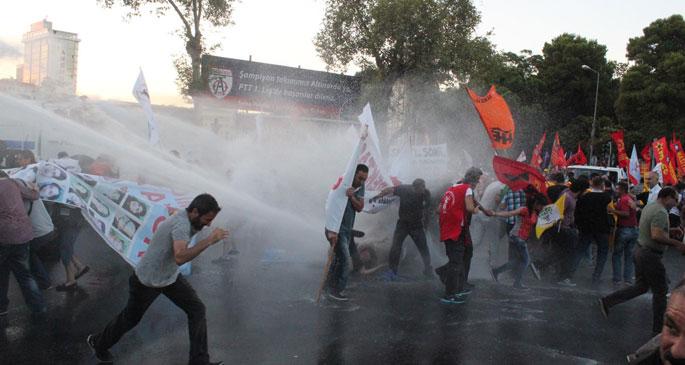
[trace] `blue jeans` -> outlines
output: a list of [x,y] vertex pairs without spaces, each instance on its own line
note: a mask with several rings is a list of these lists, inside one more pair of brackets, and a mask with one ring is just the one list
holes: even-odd
[[34,278],[41,288],[48,288],[51,284],[51,278],[42,261],[38,254],[39,250],[51,242],[55,235],[54,231],[50,233],[40,237],[35,238],[29,242],[29,250],[30,254],[29,259],[29,267]]
[[[622,280],[626,282],[632,282],[634,271],[634,264],[632,254],[639,234],[638,227],[622,227],[617,230],[616,241],[613,251],[612,257],[613,279],[614,282],[621,282]],[[621,266],[624,262],[624,267]]]
[[493,270],[497,275],[508,270],[512,270],[514,275],[514,286],[521,286],[522,278],[526,268],[530,263],[530,256],[526,242],[520,238],[515,236],[509,236],[509,255],[508,262]]
[[328,274],[327,287],[339,293],[345,289],[351,268],[351,259],[349,246],[352,233],[342,230],[338,234],[338,239],[334,249],[334,256]]
[[0,244],[0,311],[6,310],[9,304],[8,293],[10,270],[14,274],[27,304],[34,313],[46,312],[46,308],[42,294],[36,282],[30,272],[29,265],[29,248],[28,243],[18,245],[8,244]]
[[579,239],[579,246],[575,258],[573,269],[574,273],[576,271],[582,259],[586,254],[588,247],[593,243],[597,244],[598,249],[597,252],[597,261],[592,277],[592,282],[597,282],[601,277],[608,255],[608,233],[586,233],[581,232]]

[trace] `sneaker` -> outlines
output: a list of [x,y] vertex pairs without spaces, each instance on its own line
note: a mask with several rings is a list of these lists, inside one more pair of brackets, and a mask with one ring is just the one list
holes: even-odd
[[568,279],[568,278],[557,282],[556,284],[560,286],[569,287],[576,287],[576,284],[571,281],[572,280]]
[[603,316],[606,318],[608,318],[608,314],[609,310],[604,302],[603,298],[599,298],[598,301],[599,306]]
[[8,313],[8,309],[3,309],[5,310],[0,310],[0,317],[3,317],[7,315]]
[[349,298],[347,297],[341,293],[336,291],[329,291],[328,293],[328,297],[332,299],[337,301],[344,302],[349,301]]
[[464,289],[457,293],[456,295],[461,296],[466,296],[472,293],[472,290],[469,288],[465,286]]
[[492,268],[490,268],[490,272],[492,279],[496,282],[498,282],[498,273]]
[[461,297],[456,295],[451,295],[453,296],[447,296],[440,298],[440,302],[444,304],[461,304],[465,303],[465,299]]
[[464,285],[464,289],[473,290],[475,289],[476,285],[466,282]]
[[97,360],[101,363],[113,363],[113,358],[111,354],[108,350],[100,351],[95,348],[95,339],[94,335],[90,334],[87,338],[87,344],[88,344]]

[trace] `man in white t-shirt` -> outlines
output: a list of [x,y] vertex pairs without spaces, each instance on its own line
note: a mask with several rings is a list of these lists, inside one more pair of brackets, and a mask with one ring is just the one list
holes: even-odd
[[659,193],[662,189],[659,183],[659,176],[656,172],[652,171],[648,175],[646,183],[649,185],[650,191],[648,198],[648,203],[652,203],[656,201]]

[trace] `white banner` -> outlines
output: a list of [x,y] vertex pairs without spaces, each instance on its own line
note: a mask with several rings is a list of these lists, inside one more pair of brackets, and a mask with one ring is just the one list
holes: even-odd
[[[165,220],[178,210],[186,207],[193,197],[164,188],[148,185],[140,185],[134,182],[93,175],[69,172],[52,162],[42,161],[21,169],[7,170],[10,177],[34,183],[39,187],[40,199],[80,208],[84,218],[109,246],[119,254],[131,265],[135,267],[146,251],[150,241],[159,224]],[[182,272],[189,273],[189,265],[182,266]]]
[[159,142],[159,134],[157,124],[153,114],[149,92],[141,69],[133,89],[133,95],[141,106],[142,107],[148,121],[148,134],[149,142],[153,145],[157,145]]

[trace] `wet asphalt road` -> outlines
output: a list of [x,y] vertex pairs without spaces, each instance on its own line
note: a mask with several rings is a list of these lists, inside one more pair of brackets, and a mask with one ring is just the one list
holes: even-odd
[[[601,317],[595,298],[612,290],[608,284],[595,291],[586,286],[571,289],[561,288],[546,282],[536,282],[528,273],[527,282],[532,288],[525,292],[518,292],[505,283],[497,284],[487,280],[473,280],[477,287],[466,304],[455,306],[440,305],[438,298],[442,292],[437,280],[429,281],[417,279],[390,283],[379,280],[354,281],[349,289],[350,303],[345,305],[327,303],[317,306],[314,299],[323,264],[286,259],[281,262],[262,262],[247,250],[232,261],[219,263],[211,262],[221,254],[220,250],[207,251],[196,263],[190,281],[207,306],[209,346],[212,359],[223,360],[228,364],[427,364],[431,363],[500,364],[553,364],[624,363],[625,356],[649,339],[651,326],[651,298],[649,294],[614,308],[608,320]],[[87,334],[99,330],[122,309],[127,298],[127,280],[132,270],[88,228],[79,237],[77,252],[91,267],[91,272],[82,278],[78,292],[67,294],[49,290],[45,294],[49,307],[49,318],[46,324],[33,324],[13,279],[10,286],[10,313],[0,324],[0,364],[96,364],[85,342]],[[139,325],[125,336],[112,350],[116,364],[183,364],[187,362],[188,342],[185,314],[164,297],[160,297],[150,308]],[[666,256],[667,269],[673,283],[682,275],[684,258],[671,253]],[[52,271],[57,283],[63,279],[63,270],[53,262]],[[589,278],[589,268],[584,263],[578,279],[581,283]],[[610,282],[610,265],[608,261],[603,280]],[[404,270],[409,277],[420,270],[410,267]]]

